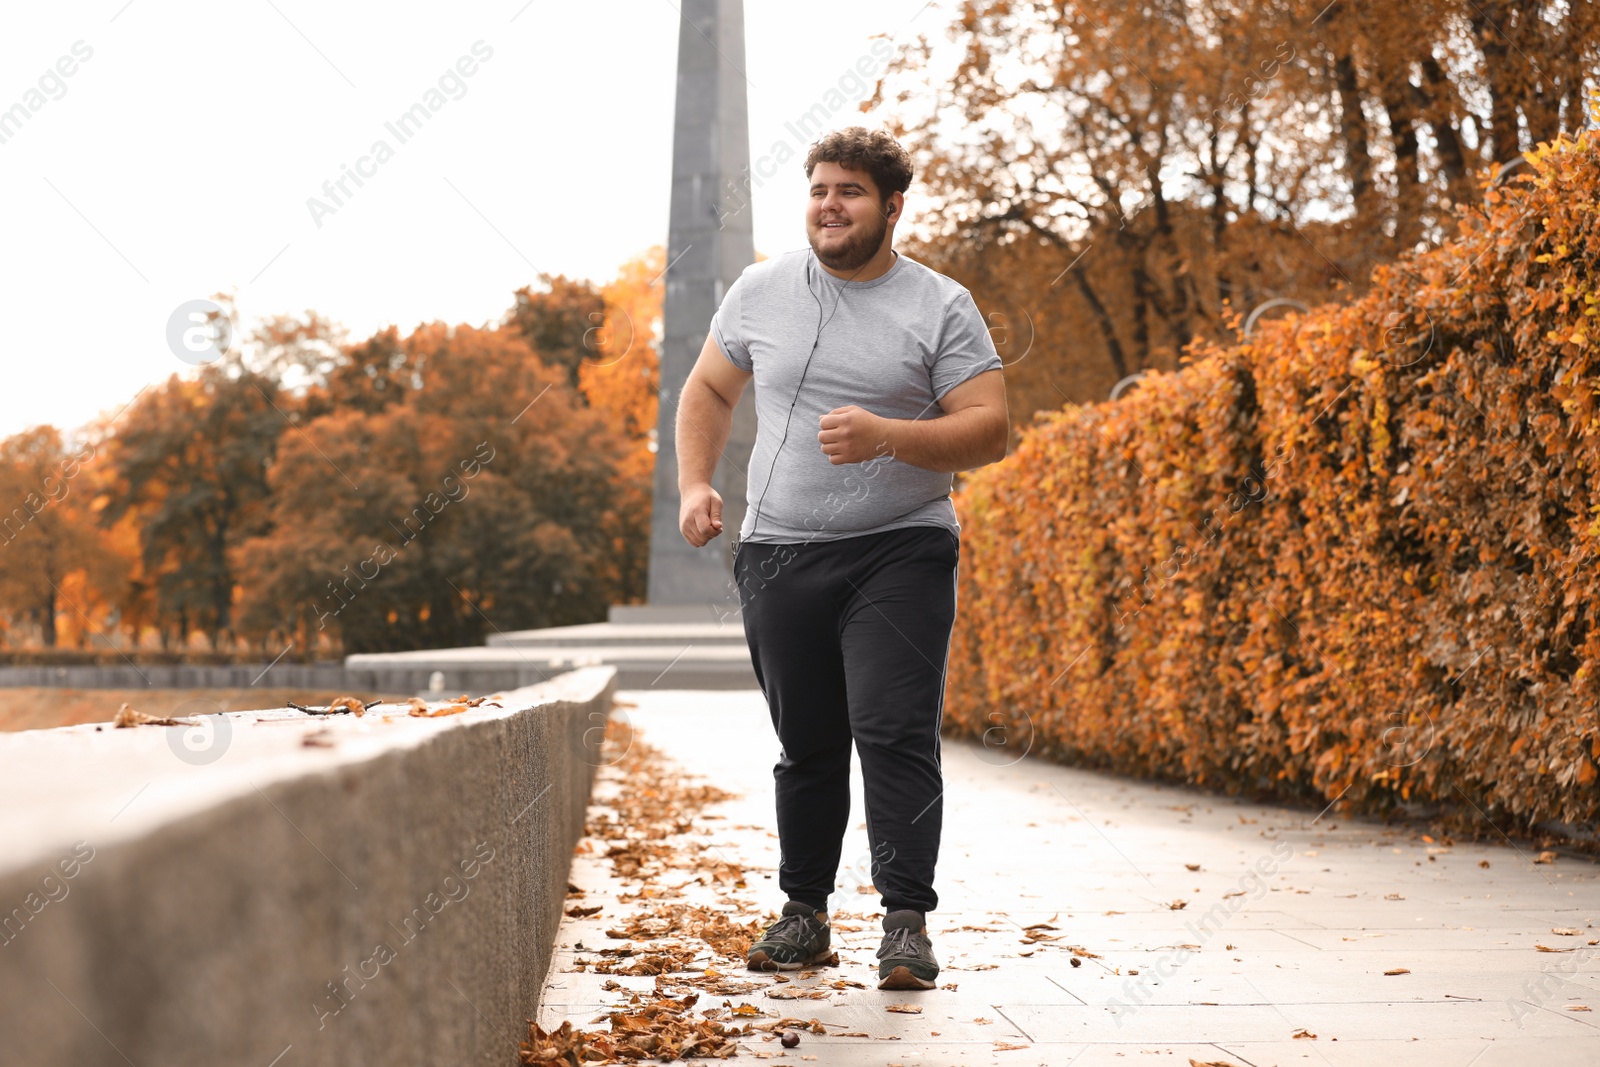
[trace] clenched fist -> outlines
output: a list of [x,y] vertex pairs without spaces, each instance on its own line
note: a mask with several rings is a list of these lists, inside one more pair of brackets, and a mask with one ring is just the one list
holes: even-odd
[[888,420],[854,405],[834,409],[821,416],[818,438],[822,451],[833,465],[861,463],[890,450],[887,440]]
[[722,532],[722,498],[708,482],[687,487],[681,494],[680,513],[680,530],[688,543],[696,547],[702,547]]

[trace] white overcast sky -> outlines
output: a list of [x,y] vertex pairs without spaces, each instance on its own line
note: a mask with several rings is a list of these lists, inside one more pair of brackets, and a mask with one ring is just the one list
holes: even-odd
[[[0,260],[5,388],[0,389],[0,437],[41,422],[70,429],[126,403],[143,386],[192,369],[175,358],[165,341],[166,320],[183,301],[235,290],[243,328],[269,315],[316,309],[362,337],[391,322],[407,331],[423,321],[481,324],[498,318],[537,271],[607,281],[624,260],[666,239],[678,22],[677,0],[312,3],[308,0],[94,0],[80,3],[11,5],[0,41],[0,112],[22,102],[61,57],[93,49],[0,148],[0,194],[6,206]],[[925,0],[745,0],[751,155],[760,157],[779,139],[804,153],[783,125],[819,102],[883,32],[901,46],[920,32],[939,39],[947,14]],[[804,177],[797,162],[755,191],[755,247],[768,255],[803,245]],[[414,138],[401,146],[383,126],[421,98],[481,38],[494,53]],[[397,150],[319,229],[305,203],[382,137]],[[866,121],[851,103],[833,125]]]

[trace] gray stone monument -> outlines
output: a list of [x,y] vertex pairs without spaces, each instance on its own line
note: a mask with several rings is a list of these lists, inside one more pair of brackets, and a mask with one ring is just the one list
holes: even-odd
[[746,510],[746,468],[755,437],[753,394],[748,388],[735,411],[730,437],[712,481],[723,500],[723,534],[701,549],[687,544],[677,527],[680,503],[674,429],[681,389],[702,348],[713,315],[727,289],[754,258],[750,205],[749,149],[742,0],[682,0],[680,23],[663,343],[660,359],[660,394],[648,586],[648,608],[665,610],[613,609],[612,619],[621,622],[623,614],[660,618],[681,613],[684,619],[706,617],[716,605],[727,611],[732,549]]

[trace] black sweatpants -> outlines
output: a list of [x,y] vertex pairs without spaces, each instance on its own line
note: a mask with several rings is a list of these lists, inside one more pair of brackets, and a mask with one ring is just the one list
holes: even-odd
[[933,884],[942,824],[941,725],[950,636],[955,618],[959,538],[944,527],[916,526],[837,539],[794,544],[741,542],[733,563],[752,662],[783,751],[774,769],[781,856],[780,887],[790,898],[824,909],[835,886],[850,809],[849,775],[852,740],[861,760],[873,877],[885,912],[902,909],[932,912],[938,903]]

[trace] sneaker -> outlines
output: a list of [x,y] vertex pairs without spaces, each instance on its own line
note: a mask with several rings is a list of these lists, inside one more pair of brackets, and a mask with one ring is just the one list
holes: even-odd
[[935,989],[939,965],[934,955],[921,911],[899,910],[887,914],[883,920],[885,935],[876,956],[880,960],[878,988],[887,990]]
[[747,955],[748,969],[767,971],[796,969],[808,964],[821,962],[831,957],[830,936],[827,913],[802,902],[790,901],[784,905],[780,918],[767,929],[759,940],[751,945]]

